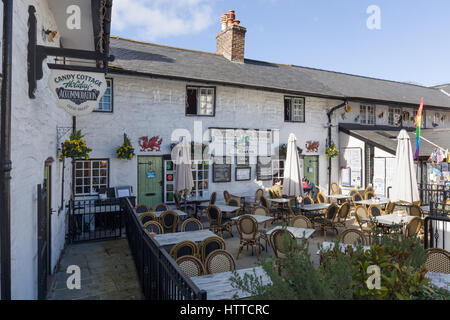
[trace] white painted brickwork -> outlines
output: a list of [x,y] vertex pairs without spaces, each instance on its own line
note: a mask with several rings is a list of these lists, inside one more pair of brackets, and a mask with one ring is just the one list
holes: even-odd
[[[39,32],[43,27],[52,29],[56,29],[53,17],[48,8],[46,0],[33,1],[29,0],[14,1],[13,34],[12,114],[12,162],[13,166],[11,186],[12,190],[11,199],[11,245],[12,299],[37,299],[37,184],[42,184],[44,176],[44,163],[47,158],[52,157],[56,160],[53,164],[52,177],[53,190],[52,199],[52,208],[57,210],[52,216],[52,269],[56,264],[64,245],[65,231],[65,210],[58,214],[58,209],[60,205],[61,178],[62,164],[57,160],[56,149],[56,126],[72,126],[71,118],[68,114],[57,106],[54,98],[48,88],[47,82],[49,71],[44,60],[44,78],[37,83],[36,100],[28,99],[27,64],[27,57],[28,29],[27,25],[29,5],[34,5],[37,12],[38,44],[44,44]],[[69,185],[71,178],[71,168],[67,166],[66,175],[66,200],[70,195]],[[58,37],[54,43],[45,45],[59,46]]]
[[[156,155],[169,154],[171,141],[173,131],[178,128],[187,129],[193,135],[194,121],[201,121],[205,142],[209,141],[209,127],[264,129],[280,129],[280,143],[287,143],[288,136],[292,131],[298,137],[298,144],[304,151],[305,155],[320,155],[319,165],[320,185],[327,188],[327,173],[328,161],[324,154],[327,135],[327,122],[326,109],[342,103],[338,101],[306,97],[306,123],[294,123],[284,122],[284,94],[220,86],[216,88],[216,117],[207,117],[185,116],[186,82],[118,76],[114,76],[114,113],[96,113],[77,118],[77,128],[82,130],[85,135],[88,146],[93,149],[92,158],[110,158],[110,186],[131,185],[137,194],[137,157],[130,161],[116,159],[115,149],[123,142],[123,132],[127,133],[138,155]],[[272,186],[270,181],[262,182],[256,180],[255,166],[252,166],[252,180],[248,182],[234,182],[234,166],[232,167],[232,183],[212,183],[210,174],[210,191],[217,191],[220,200],[223,196],[222,191],[226,189],[233,193],[251,194],[262,185],[266,187]],[[159,136],[163,138],[162,152],[139,152],[138,139],[142,136]],[[306,153],[305,145],[308,140],[320,141],[319,153]],[[338,144],[337,129],[333,127],[333,140]],[[337,170],[334,171],[333,180],[337,180]],[[337,168],[337,160],[332,160],[336,162],[333,167]]]

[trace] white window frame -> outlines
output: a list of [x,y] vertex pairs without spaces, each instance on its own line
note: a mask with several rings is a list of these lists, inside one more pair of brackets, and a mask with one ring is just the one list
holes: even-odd
[[373,125],[377,124],[376,123],[376,117],[375,115],[376,111],[376,107],[375,105],[361,104],[360,107],[360,124]]
[[402,114],[402,108],[398,107],[389,107],[388,110],[388,124],[393,126],[400,126],[401,122],[401,120],[398,124],[398,125],[395,124],[395,115],[397,115],[398,114],[401,118]]
[[[109,92],[108,94],[106,90],[102,98],[101,98],[97,107],[94,111],[97,112],[113,113],[113,80],[112,78],[108,78],[106,79],[107,87],[107,91],[109,88]],[[109,105],[109,109],[105,109],[103,105]],[[104,102],[105,98],[109,98],[109,102]]]
[[196,110],[196,114],[185,114],[191,116],[204,116],[215,117],[215,100],[216,88],[214,87],[190,86],[187,86],[187,90],[196,90],[196,99],[197,103]]
[[284,121],[291,122],[299,122],[303,123],[305,122],[306,102],[304,97],[286,96],[283,98],[286,100],[290,100],[289,119]]
[[[75,161],[74,168],[74,196],[83,196],[96,195],[99,193],[94,190],[100,188],[109,188],[109,159],[91,159],[89,160],[79,160]],[[89,187],[90,192],[86,192],[85,188]],[[82,192],[78,192],[78,188],[82,187]],[[81,176],[77,176],[78,171],[82,173]],[[94,167],[94,163],[98,163],[98,167]],[[103,169],[106,172],[103,176],[102,171]],[[79,169],[78,164],[82,164]],[[103,184],[101,179],[105,179]],[[86,166],[87,162],[91,165]],[[102,164],[105,164],[105,167],[102,167]],[[94,179],[98,179],[96,183]],[[87,174],[84,172],[90,172]]]

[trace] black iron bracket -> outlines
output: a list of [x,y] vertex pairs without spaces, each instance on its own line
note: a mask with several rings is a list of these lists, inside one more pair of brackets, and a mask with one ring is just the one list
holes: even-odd
[[28,13],[29,13],[28,24],[28,36],[29,40],[28,45],[28,73],[29,95],[31,99],[35,99],[35,92],[37,85],[37,81],[43,79],[43,61],[49,56],[73,58],[97,61],[95,62],[103,61],[103,68],[87,68],[91,71],[102,72],[107,73],[107,61],[113,61],[115,57],[111,56],[107,57],[102,53],[98,51],[92,51],[72,49],[42,46],[37,44],[37,27],[36,10],[34,6],[29,6]]

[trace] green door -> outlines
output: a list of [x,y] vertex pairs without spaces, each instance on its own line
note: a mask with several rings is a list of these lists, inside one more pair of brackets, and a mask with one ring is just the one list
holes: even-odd
[[318,176],[319,178],[318,172],[319,174],[319,157],[317,156],[305,156],[304,159],[304,177],[308,179],[308,180],[316,185],[319,185]]
[[162,157],[156,156],[138,156],[138,204],[145,204],[151,208],[158,203],[163,202],[163,168],[162,166],[163,162]]

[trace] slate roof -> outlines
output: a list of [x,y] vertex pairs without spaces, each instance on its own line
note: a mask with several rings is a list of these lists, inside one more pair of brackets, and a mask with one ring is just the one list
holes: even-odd
[[115,61],[110,63],[111,71],[122,70],[141,73],[156,77],[166,77],[201,81],[253,87],[261,89],[269,89],[328,97],[383,101],[390,102],[396,102],[419,105],[421,97],[424,97],[425,105],[430,106],[450,108],[450,98],[437,89],[410,84],[322,70],[297,66],[264,62],[246,59],[244,63],[238,63],[232,62],[218,54],[177,48],[142,42],[111,36],[110,45],[110,53],[115,56]]
[[[397,146],[397,137],[400,131],[388,131],[366,130],[349,130],[349,134],[357,138],[362,138],[371,141],[376,145],[383,147],[389,152],[395,155]],[[421,129],[421,136],[443,148],[450,150],[450,128],[448,129]],[[437,148],[432,145],[422,140],[420,146],[419,157],[428,157]],[[409,134],[413,153],[414,155],[416,149],[415,140],[415,132],[412,131],[407,134]]]

